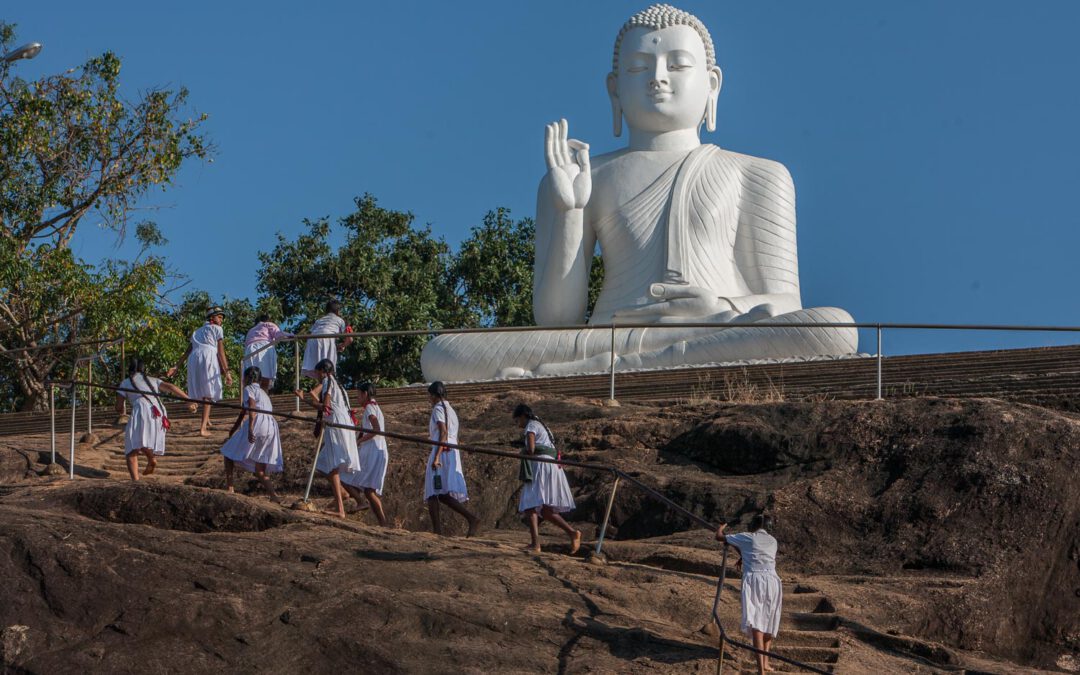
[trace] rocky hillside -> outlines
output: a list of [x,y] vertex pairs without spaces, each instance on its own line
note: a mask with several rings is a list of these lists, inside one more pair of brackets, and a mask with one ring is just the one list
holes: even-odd
[[[616,495],[606,567],[570,558],[553,531],[541,557],[518,552],[527,537],[516,519],[516,465],[498,458],[467,456],[467,479],[487,530],[477,540],[421,534],[427,519],[419,495],[425,449],[394,441],[385,502],[395,529],[375,529],[364,512],[344,522],[274,506],[244,480],[238,486],[250,496],[224,495],[219,463],[204,450],[177,464],[176,472],[136,487],[116,480],[117,432],[77,450],[79,481],[40,476],[48,436],[5,437],[0,448],[0,570],[12,591],[0,610],[4,664],[17,672],[130,671],[234,669],[273,672],[365,667],[375,672],[694,671],[715,669],[715,637],[699,630],[706,624],[718,566],[718,547],[709,534],[625,484]],[[1074,476],[1080,452],[1080,421],[1071,414],[993,400],[723,404],[707,401],[604,408],[589,400],[505,394],[458,402],[465,443],[504,448],[518,436],[508,413],[519,400],[530,402],[563,441],[567,457],[617,465],[709,520],[745,519],[763,507],[776,515],[786,610],[778,646],[789,655],[847,672],[989,671],[1080,668],[1080,483]],[[590,538],[611,488],[610,477],[567,468],[579,506],[573,517]],[[295,422],[283,427],[288,468],[279,485],[295,497],[306,480],[313,444],[309,429]],[[422,406],[387,408],[390,430],[423,434],[428,414]],[[728,630],[736,630],[738,581],[732,577],[724,609]],[[198,445],[182,422],[169,441],[177,449]],[[316,501],[326,501],[324,481],[316,480]]]

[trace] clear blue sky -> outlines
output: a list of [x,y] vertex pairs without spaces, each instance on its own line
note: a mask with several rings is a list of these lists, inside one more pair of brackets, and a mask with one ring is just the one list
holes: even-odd
[[[130,91],[159,85],[189,87],[194,108],[210,114],[207,130],[220,150],[214,163],[188,167],[174,188],[153,198],[172,264],[215,297],[255,296],[257,250],[272,247],[274,233],[297,234],[303,218],[347,213],[353,196],[371,191],[387,207],[409,210],[454,245],[492,208],[506,205],[519,217],[533,214],[536,186],[543,172],[543,124],[564,115],[596,154],[616,148],[603,81],[610,67],[612,42],[622,22],[647,2],[278,2],[65,2],[5,2],[0,18],[19,24],[20,39],[47,45],[38,59],[17,66],[24,78],[64,70],[108,49],[124,58],[123,81]],[[862,321],[1078,324],[1080,140],[1080,40],[1080,2],[1069,0],[1011,1],[807,2],[803,1],[697,2],[682,3],[712,30],[724,76],[716,131],[705,139],[732,150],[776,159],[789,166],[797,187],[803,304],[843,306]],[[889,336],[885,352],[1050,343],[1049,336]],[[87,259],[116,254],[113,237],[86,222],[76,244]]]

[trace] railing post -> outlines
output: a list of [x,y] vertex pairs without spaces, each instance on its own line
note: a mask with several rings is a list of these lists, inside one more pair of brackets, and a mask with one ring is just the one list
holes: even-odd
[[92,433],[92,418],[93,396],[92,380],[93,368],[93,360],[92,358],[87,362],[88,370],[88,377],[86,386],[88,407],[87,432],[88,435]]
[[[299,340],[294,338],[293,342],[294,346],[294,363],[295,367],[294,374],[294,391],[300,389],[300,365],[301,367]],[[297,396],[295,404],[295,412],[299,413],[301,401]]]
[[882,400],[882,328],[879,323],[876,328],[877,345],[876,360],[877,376],[876,378],[877,400]]
[[309,501],[310,492],[312,488],[313,481],[316,471],[317,463],[321,450],[326,428],[324,424],[320,428],[320,432],[317,440],[315,456],[312,465],[304,495],[303,501],[306,505]]
[[620,478],[617,473],[608,499],[597,542],[595,552],[598,556],[602,551],[602,546],[606,533],[614,501]]
[[55,386],[50,382],[49,387],[50,430],[51,465],[56,464],[56,436],[55,403]]
[[76,386],[73,381],[70,388],[71,405],[70,438],[69,478],[74,480],[75,443],[77,398],[76,393]]
[[[120,371],[118,375],[117,382],[122,382],[127,368],[126,359],[125,338],[121,338],[120,343],[121,358]],[[121,397],[122,401],[121,418],[127,417],[126,397]]]
[[615,346],[615,327],[613,322],[610,331],[610,374],[609,397],[609,403],[613,404],[616,402],[615,387],[615,365],[616,361]]

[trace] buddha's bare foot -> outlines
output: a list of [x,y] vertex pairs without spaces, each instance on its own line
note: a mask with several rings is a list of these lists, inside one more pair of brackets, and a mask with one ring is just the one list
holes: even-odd
[[530,544],[522,548],[526,553],[535,554],[541,554],[541,548],[539,545],[535,546]]
[[575,555],[580,548],[581,543],[582,539],[582,532],[577,530],[576,529],[571,538],[571,546],[570,555]]
[[210,434],[208,430],[204,428],[205,429],[200,429],[199,436],[204,437],[208,437],[211,435]]
[[347,518],[344,510],[339,511],[330,509],[324,509],[321,513],[328,515],[339,517],[343,519]]
[[157,466],[157,462],[156,459],[149,459],[146,467],[143,472],[143,476],[148,476],[153,474]]

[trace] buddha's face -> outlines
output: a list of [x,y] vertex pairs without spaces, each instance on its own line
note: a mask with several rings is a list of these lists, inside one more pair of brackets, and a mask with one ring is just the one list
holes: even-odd
[[709,67],[703,42],[695,30],[688,26],[678,25],[660,29],[636,27],[627,32],[621,41],[618,62],[618,71],[610,75],[608,81],[609,94],[617,98],[630,129],[651,132],[663,132],[697,128],[702,122],[708,100],[719,93],[721,78],[719,67]]

